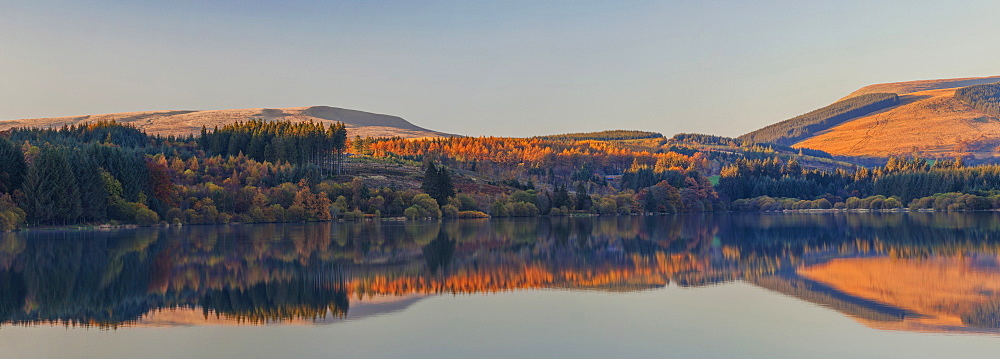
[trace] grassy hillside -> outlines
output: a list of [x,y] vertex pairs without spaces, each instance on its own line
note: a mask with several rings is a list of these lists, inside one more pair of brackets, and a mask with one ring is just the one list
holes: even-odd
[[850,98],[793,118],[767,126],[739,137],[739,139],[760,143],[775,143],[785,145],[790,145],[812,136],[817,133],[835,126],[856,117],[897,105],[899,101],[897,94],[887,93],[872,93]]
[[899,105],[845,122],[797,143],[792,146],[819,149],[835,155],[883,157],[893,155],[954,158],[958,156],[992,162],[998,155],[997,149],[1000,144],[1000,121],[967,104],[955,97],[956,89],[940,89],[913,93],[901,96]]
[[757,143],[774,143],[800,148],[820,150],[835,156],[883,158],[895,155],[916,156],[928,158],[949,158],[960,157],[978,162],[995,162],[1000,160],[1000,77],[967,78],[913,81],[870,85],[855,91],[834,104],[788,120],[776,123],[741,136],[737,139]]
[[992,117],[1000,117],[1000,83],[978,85],[961,88],[955,91],[955,98],[967,104],[972,107],[977,109]]
[[270,121],[313,122],[329,125],[337,122],[344,123],[350,137],[402,137],[407,138],[452,136],[445,133],[429,130],[415,125],[399,117],[388,115],[324,106],[289,108],[259,108],[199,111],[155,111],[133,112],[49,118],[43,118],[0,121],[0,131],[16,127],[59,128],[63,126],[102,121],[112,121],[133,126],[151,135],[186,135],[198,133],[202,126],[212,128],[255,119]]
[[844,100],[866,94],[877,93],[894,93],[898,95],[903,95],[918,92],[942,89],[950,89],[990,83],[1000,82],[1000,76],[993,76],[991,77],[983,77],[948,79],[923,80],[869,85],[855,91],[840,100]]

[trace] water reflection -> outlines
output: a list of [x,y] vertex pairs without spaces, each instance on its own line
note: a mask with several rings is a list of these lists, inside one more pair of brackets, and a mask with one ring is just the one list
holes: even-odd
[[446,293],[485,293],[532,288],[620,291],[646,290],[672,284],[697,287],[738,280],[842,312],[867,325],[885,329],[928,331],[996,332],[1000,326],[1000,215],[993,213],[831,213],[822,214],[765,214],[482,220],[437,223],[419,222],[229,226],[198,226],[106,232],[37,232],[0,235],[0,322],[7,325],[61,324],[94,326],[295,323],[321,323],[400,310],[425,296]]

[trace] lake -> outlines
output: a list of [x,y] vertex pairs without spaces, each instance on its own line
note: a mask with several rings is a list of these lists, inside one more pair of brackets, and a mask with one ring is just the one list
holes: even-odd
[[198,226],[107,231],[40,231],[0,234],[0,358],[617,358],[632,357],[887,358],[994,357],[1000,346],[1000,213],[788,213],[468,220],[452,222],[387,222]]

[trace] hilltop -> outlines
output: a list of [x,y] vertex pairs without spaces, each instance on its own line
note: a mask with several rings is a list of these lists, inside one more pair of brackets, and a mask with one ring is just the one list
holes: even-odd
[[1000,76],[992,77],[928,80],[870,85],[857,90],[835,103],[803,115],[762,128],[739,137],[757,142],[771,142],[795,147],[820,150],[834,155],[884,157],[892,155],[915,155],[925,157],[971,157],[981,159],[989,159],[1000,155],[1000,120],[995,109],[997,105],[996,90],[1000,89]]
[[0,131],[18,127],[58,128],[63,126],[91,122],[112,120],[120,123],[132,125],[150,134],[159,135],[186,135],[198,133],[203,125],[209,129],[251,119],[263,119],[269,121],[280,121],[301,122],[310,121],[327,124],[338,122],[344,123],[348,131],[348,136],[417,138],[422,137],[449,137],[454,135],[426,129],[415,125],[400,117],[325,106],[313,106],[309,107],[277,108],[263,108],[193,111],[184,110],[131,112],[49,118],[43,118],[0,121]]

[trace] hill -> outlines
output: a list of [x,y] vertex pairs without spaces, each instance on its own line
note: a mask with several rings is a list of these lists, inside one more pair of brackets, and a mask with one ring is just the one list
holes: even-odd
[[572,133],[555,135],[537,136],[535,138],[547,140],[581,141],[586,140],[606,141],[625,140],[636,140],[658,138],[663,138],[662,134],[653,132],[630,130],[605,130],[607,131],[580,133]]
[[885,157],[892,155],[915,155],[923,157],[961,157],[991,160],[1000,155],[1000,120],[996,111],[998,107],[998,89],[991,84],[1000,82],[1000,77],[928,80],[871,85],[855,91],[836,103],[809,113],[748,133],[739,138],[759,142],[770,142],[819,150],[835,155],[852,156]]
[[900,95],[924,91],[942,89],[950,89],[990,83],[1000,82],[1000,76],[994,76],[990,77],[963,78],[955,79],[924,80],[868,85],[855,91],[841,99],[839,101],[866,94],[877,93],[894,93]]
[[203,125],[210,128],[253,119],[262,119],[270,121],[283,120],[294,122],[310,121],[328,124],[335,122],[343,122],[348,129],[348,136],[375,137],[400,137],[407,138],[430,137],[449,137],[453,135],[426,129],[415,125],[399,117],[325,106],[313,106],[311,107],[279,108],[275,109],[264,108],[196,111],[155,111],[133,112],[49,118],[43,118],[0,121],[0,131],[16,127],[58,128],[63,126],[90,122],[114,120],[120,123],[130,124],[150,134],[161,135],[185,135],[198,133]]
[[773,143],[785,145],[790,145],[810,137],[819,132],[833,127],[853,118],[899,104],[898,94],[890,93],[870,93],[842,100],[830,105],[779,123],[773,124],[739,137],[739,139],[760,143]]

